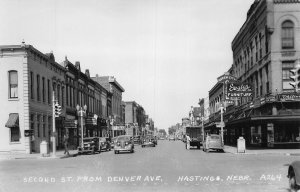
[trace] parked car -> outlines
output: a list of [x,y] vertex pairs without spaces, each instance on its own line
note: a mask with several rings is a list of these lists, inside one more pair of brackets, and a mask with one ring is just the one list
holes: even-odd
[[300,161],[295,161],[290,164],[288,169],[288,173],[287,177],[289,178],[289,183],[290,191],[296,191],[300,190]]
[[203,151],[208,152],[210,150],[223,151],[224,147],[223,145],[221,136],[216,134],[213,134],[206,136],[205,141],[203,143]]
[[102,151],[104,150],[105,151],[111,151],[111,147],[110,138],[106,137],[99,137],[99,143],[101,152]]
[[141,136],[134,136],[133,138],[134,144],[141,144]]
[[95,154],[93,153],[98,152],[99,152],[100,154],[101,150],[99,143],[99,138],[95,137],[86,137],[88,138],[83,138],[83,148],[82,148],[80,143],[80,146],[78,148],[78,154],[89,153]]
[[174,135],[170,135],[169,137],[169,141],[173,140],[174,142],[176,140]]
[[121,152],[129,152],[134,153],[134,144],[131,136],[125,135],[121,135],[123,136],[118,136],[115,142],[114,149],[114,153],[117,154]]
[[158,144],[158,140],[157,136],[153,136],[153,141],[156,146]]
[[143,147],[150,146],[155,147],[155,142],[153,137],[151,136],[147,136],[142,139],[142,143],[141,146]]
[[115,145],[117,138],[118,137],[113,137],[111,140],[111,149],[113,149]]

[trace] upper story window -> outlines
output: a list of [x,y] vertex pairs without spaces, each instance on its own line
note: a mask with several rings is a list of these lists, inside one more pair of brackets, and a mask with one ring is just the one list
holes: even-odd
[[282,40],[282,49],[293,49],[294,47],[294,26],[293,22],[288,20],[288,21],[283,22],[282,25],[282,32],[281,36]]
[[18,75],[17,71],[9,71],[9,98],[18,98]]

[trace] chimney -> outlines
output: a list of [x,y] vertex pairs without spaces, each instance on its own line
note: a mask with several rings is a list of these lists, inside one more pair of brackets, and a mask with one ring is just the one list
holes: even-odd
[[80,62],[78,61],[76,61],[75,64],[76,69],[80,71],[81,71],[80,68]]
[[85,75],[89,77],[90,79],[90,76],[89,69],[86,69],[85,71]]

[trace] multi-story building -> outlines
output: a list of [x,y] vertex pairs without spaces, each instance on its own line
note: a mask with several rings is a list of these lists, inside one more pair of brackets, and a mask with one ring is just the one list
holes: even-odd
[[[299,28],[300,24],[300,1],[286,0],[255,0],[247,14],[247,19],[235,37],[232,42],[233,59],[234,63],[228,72],[237,78],[238,82],[251,85],[253,92],[253,97],[245,97],[235,100],[235,105],[228,106],[223,118],[226,122],[225,128],[227,132],[225,143],[234,144],[239,136],[243,136],[246,141],[246,145],[269,147],[299,147],[300,143],[300,96],[289,83],[291,74],[290,70],[294,68],[300,57],[300,44],[297,43],[300,38]],[[217,112],[219,104],[223,97],[220,88],[221,84],[216,84],[213,91],[215,98],[210,98],[211,113]],[[217,90],[220,90],[221,95],[217,94]]]
[[[23,44],[17,45],[0,46],[0,62],[1,76],[3,84],[1,88],[2,93],[1,97],[2,105],[6,110],[1,111],[0,123],[7,129],[0,129],[1,138],[0,141],[0,151],[19,151],[28,153],[39,152],[41,141],[47,141],[52,149],[50,136],[56,136],[56,148],[63,148],[63,135],[66,134],[69,136],[70,147],[75,149],[79,145],[81,136],[81,127],[83,127],[83,137],[98,136],[108,136],[109,123],[112,123],[110,116],[116,117],[117,122],[122,123],[125,119],[121,104],[121,93],[125,90],[113,79],[109,77],[109,83],[113,85],[108,91],[102,86],[90,77],[89,70],[85,70],[85,73],[81,72],[80,63],[76,61],[73,65],[67,58],[60,64],[56,62],[53,53],[44,54],[30,45]],[[53,118],[53,103],[55,102],[61,106],[61,114],[57,117]],[[78,113],[80,108],[86,109],[83,116]],[[55,135],[53,133],[53,119],[56,127]],[[115,104],[112,108],[112,101],[118,102]]]
[[[92,77],[92,79],[101,85],[108,91],[108,104],[111,104],[111,109],[108,110],[108,115],[110,116],[111,134],[114,137],[125,133],[125,126],[122,121],[122,94],[125,90],[124,89],[117,81],[115,77],[111,76],[100,76],[96,75],[96,77]],[[111,96],[110,98],[109,96],[110,94]]]
[[90,77],[89,70],[87,70],[82,74],[81,69],[80,62],[75,62],[75,65],[66,58],[63,64],[66,70],[66,109],[66,114],[64,123],[69,135],[69,139],[70,147],[76,148],[80,144],[78,139],[81,133],[81,121],[77,109],[78,108],[86,106],[86,114],[84,117],[84,137],[93,136],[101,136],[106,135],[107,127],[107,118],[106,101],[107,103],[106,92],[107,92],[101,85],[94,81]]
[[[144,108],[140,105],[138,104],[134,101],[128,101],[126,102],[125,103],[125,118],[126,130],[126,134],[131,135],[142,135],[146,134],[146,128],[148,121],[147,122],[148,117],[145,112]],[[152,128],[151,127],[152,132],[154,130],[154,126],[152,130]],[[148,129],[150,126],[149,125],[148,123]],[[154,125],[154,121],[153,124]]]
[[[3,127],[0,131],[1,138],[0,141],[0,151],[17,151],[29,153],[34,152],[39,152],[40,144],[41,141],[46,141],[50,143],[50,139],[52,132],[53,116],[52,116],[53,94],[56,100],[62,107],[62,114],[60,118],[56,118],[57,143],[56,144],[57,147],[62,146],[61,139],[64,131],[62,121],[65,114],[65,68],[56,62],[53,54],[43,54],[32,46],[24,43],[20,45],[4,46],[0,46],[0,62],[1,80],[2,84],[1,89],[2,93],[0,97],[3,109],[0,113],[0,122]],[[32,136],[28,135],[32,132]]]

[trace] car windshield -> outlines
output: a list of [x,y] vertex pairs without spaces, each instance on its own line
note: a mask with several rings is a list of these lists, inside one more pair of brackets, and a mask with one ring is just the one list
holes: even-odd
[[130,137],[128,136],[121,136],[117,138],[117,141],[130,141]]
[[94,141],[94,138],[84,138],[83,141],[85,142],[89,142]]
[[106,140],[106,138],[99,138],[100,141],[105,142]]
[[211,136],[210,138],[214,140],[217,140],[221,137],[217,136]]

